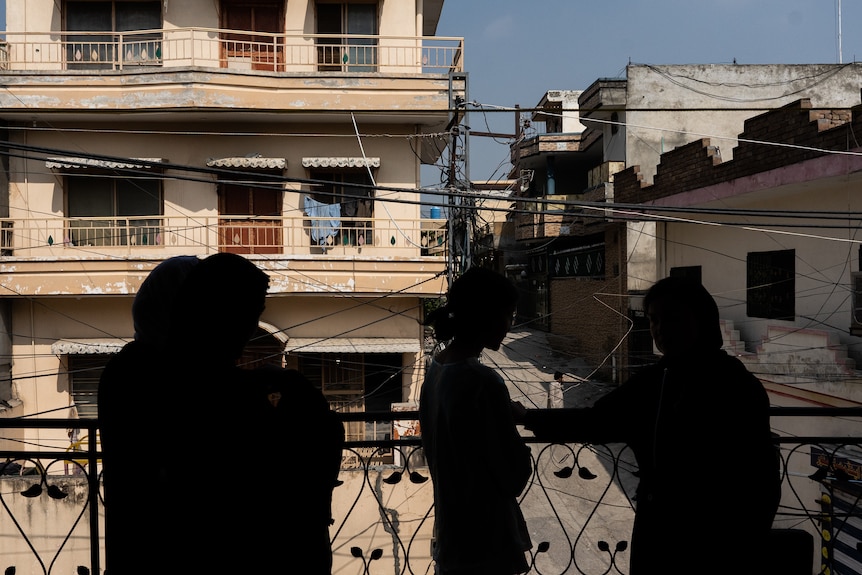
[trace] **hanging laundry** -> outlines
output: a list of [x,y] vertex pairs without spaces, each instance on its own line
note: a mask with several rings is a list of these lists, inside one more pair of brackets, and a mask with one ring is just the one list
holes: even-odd
[[304,201],[304,209],[306,214],[311,220],[311,240],[319,245],[326,245],[326,239],[337,234],[340,227],[341,207],[340,203],[329,204],[318,202],[306,194]]

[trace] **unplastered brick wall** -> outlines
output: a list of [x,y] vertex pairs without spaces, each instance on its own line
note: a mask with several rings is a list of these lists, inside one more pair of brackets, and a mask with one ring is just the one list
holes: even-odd
[[616,367],[623,367],[627,353],[626,338],[628,323],[626,319],[628,299],[622,296],[625,284],[624,267],[620,265],[622,254],[622,247],[619,242],[622,229],[619,225],[610,225],[605,232],[605,277],[600,279],[594,278],[556,278],[551,280],[549,294],[551,311],[549,341],[557,353],[584,359],[588,366],[599,368],[600,378],[610,380],[614,363],[609,356],[613,353],[617,356]]
[[614,194],[618,203],[640,203],[790,165],[824,155],[827,151],[846,151],[862,147],[862,105],[847,109],[814,109],[809,99],[801,99],[785,106],[748,119],[733,154],[733,160],[722,162],[717,149],[710,145],[709,139],[700,139],[662,154],[652,186],[643,182],[638,165],[630,167],[615,175]]

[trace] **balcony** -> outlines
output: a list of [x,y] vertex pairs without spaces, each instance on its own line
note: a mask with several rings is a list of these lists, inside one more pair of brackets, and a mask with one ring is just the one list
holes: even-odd
[[[22,569],[38,561],[46,573],[68,573],[81,566],[98,574],[103,563],[104,510],[95,419],[2,419],[5,440],[0,456],[12,463],[2,476],[0,534],[5,539],[0,567]],[[572,573],[587,575],[615,572],[628,574],[627,546],[635,502],[631,500],[637,468],[625,445],[552,445],[533,442],[534,476],[519,500],[533,539],[530,573],[545,575]],[[335,523],[331,529],[336,572],[395,574],[432,572],[430,549],[433,515],[431,486],[415,436],[397,441],[349,441],[339,479],[344,483],[335,490]],[[812,535],[815,543],[809,551],[816,573],[842,572],[840,567],[858,565],[860,523],[858,482],[862,477],[862,434],[858,434],[862,408],[777,408],[772,410],[773,429],[840,429],[853,432],[842,436],[798,436],[782,433],[776,438],[783,460],[783,499],[774,528],[804,530]],[[416,418],[416,411],[343,414],[344,420],[371,423]],[[79,428],[83,440],[70,446],[65,430]],[[225,480],[227,498],[229,485],[240,481],[234,471]],[[378,465],[382,451],[391,455],[392,464]],[[691,503],[708,514],[709,501]],[[745,520],[746,502],[740,501],[739,518]],[[704,446],[704,466],[709,467],[709,447]],[[696,479],[697,469],[679,469]],[[685,566],[680,572],[697,572],[696,566]]]
[[526,198],[518,204],[518,211],[514,216],[516,240],[526,240],[552,238],[560,236],[565,230],[562,226],[567,208],[566,202],[570,200],[569,196],[563,195],[547,195],[530,201]]
[[274,72],[377,72],[385,74],[446,74],[463,70],[463,39],[446,37],[336,35],[294,34],[275,34],[195,27],[123,32],[78,32],[58,31],[4,32],[5,41],[0,47],[0,71],[139,71],[150,68],[197,67]]
[[423,256],[446,257],[446,223],[438,219],[357,218],[341,217],[336,220],[315,220],[305,216],[285,217],[255,216],[142,216],[133,217],[0,219],[0,248],[4,254],[22,258],[51,256],[60,257],[80,257],[96,246],[107,255],[152,255],[154,250],[180,248],[184,253],[203,254],[224,251],[246,254],[275,254],[297,256],[322,256],[411,257]]
[[466,90],[463,74],[463,39],[457,38],[410,36],[337,36],[294,34],[266,34],[247,31],[201,28],[176,28],[122,33],[40,32],[4,32],[5,43],[0,46],[0,73],[7,91],[0,98],[3,120],[31,123],[36,109],[41,120],[49,123],[103,121],[113,112],[123,112],[123,122],[198,122],[211,125],[214,112],[219,114],[218,122],[319,123],[322,114],[363,114],[364,122],[392,123],[394,108],[401,123],[419,127],[423,133],[436,133],[446,129],[453,90],[457,94]]
[[[274,292],[307,291],[314,277],[324,285],[340,285],[346,281],[358,292],[376,293],[384,288],[380,280],[381,269],[386,269],[391,281],[389,288],[414,293],[443,289],[441,280],[417,285],[416,277],[428,278],[445,273],[448,242],[445,220],[433,219],[357,218],[342,217],[337,220],[314,220],[306,216],[281,217],[215,216],[148,216],[97,218],[12,218],[0,220],[0,266],[4,271],[0,284],[16,295],[33,295],[47,291],[57,294],[117,293],[111,286],[135,284],[140,279],[141,263],[157,262],[179,254],[205,256],[222,250],[257,257],[262,267],[277,276],[272,285]],[[58,269],[58,262],[76,261],[74,268]]]

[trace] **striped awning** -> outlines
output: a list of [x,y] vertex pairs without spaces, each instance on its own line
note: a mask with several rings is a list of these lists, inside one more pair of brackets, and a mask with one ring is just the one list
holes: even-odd
[[410,338],[317,338],[296,338],[290,337],[285,347],[284,352],[333,353],[416,353],[420,352],[420,340]]
[[105,160],[83,157],[48,157],[46,160],[46,167],[53,169],[146,169],[160,168],[159,164],[166,161],[161,158],[130,158],[124,161],[119,161]]
[[306,168],[359,168],[372,167],[376,168],[380,166],[380,157],[302,157],[302,166]]
[[209,158],[205,164],[209,167],[251,169],[286,169],[287,163],[285,158],[264,157],[256,156],[242,157]]
[[51,353],[56,355],[97,354],[114,354],[119,352],[128,341],[117,338],[77,338],[75,339],[63,339],[55,341],[51,346]]

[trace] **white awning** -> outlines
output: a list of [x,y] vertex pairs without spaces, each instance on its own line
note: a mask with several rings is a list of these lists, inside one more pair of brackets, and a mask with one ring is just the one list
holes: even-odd
[[46,167],[53,169],[91,169],[95,168],[102,169],[147,169],[160,168],[159,164],[163,163],[165,160],[161,158],[131,158],[126,161],[114,161],[104,160],[82,157],[48,157],[46,160]]
[[303,157],[302,160],[302,166],[306,168],[359,168],[372,167],[376,168],[380,166],[380,157]]
[[209,167],[231,168],[254,169],[286,169],[287,162],[285,158],[280,158],[253,156],[247,157],[237,157],[209,158],[205,164]]
[[420,343],[418,339],[406,338],[297,338],[290,337],[285,347],[285,352],[334,353],[416,353],[420,352]]
[[55,355],[94,354],[111,354],[118,353],[120,350],[128,341],[117,338],[79,338],[75,339],[64,339],[58,340],[51,345],[51,353]]
[[274,325],[263,321],[259,321],[258,324],[259,327],[268,333],[277,340],[283,344],[287,343],[289,339],[285,332]]

